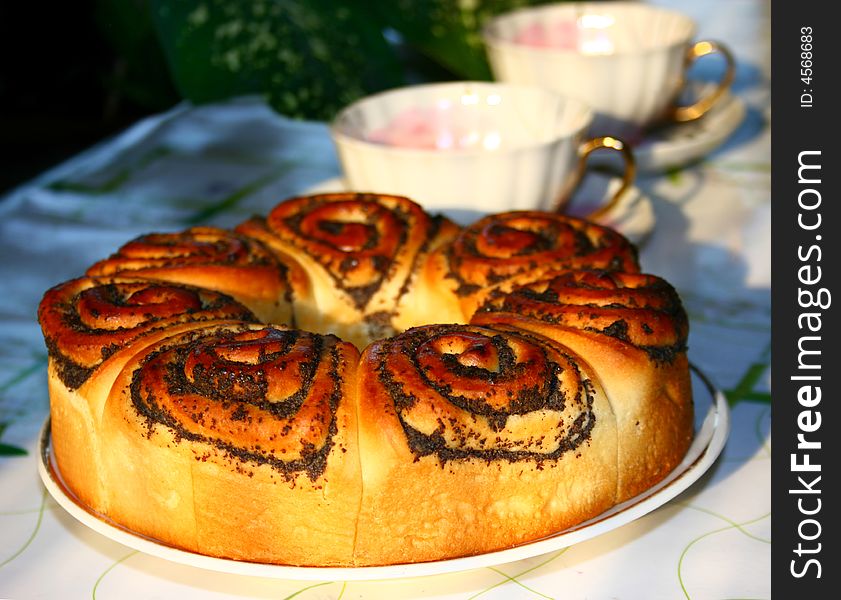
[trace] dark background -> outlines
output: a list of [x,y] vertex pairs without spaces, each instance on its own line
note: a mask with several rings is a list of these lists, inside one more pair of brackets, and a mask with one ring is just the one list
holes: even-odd
[[[327,120],[345,105],[362,96],[408,83],[457,79],[490,80],[490,71],[479,35],[481,24],[492,16],[519,6],[564,0],[482,0],[467,8],[457,0],[414,0],[404,3],[382,0],[274,0],[271,12],[249,0],[75,0],[68,2],[0,2],[0,194],[151,113],[160,113],[184,98],[196,104],[223,100],[236,95],[261,93],[272,107],[291,118]],[[253,44],[257,31],[268,36],[272,43]],[[279,49],[296,60],[276,61]],[[236,69],[229,66],[229,53],[238,57]]]
[[[154,98],[139,98],[130,91],[133,76],[131,63],[107,36],[108,27],[102,24],[109,19],[94,0],[68,2],[1,2],[0,10],[0,194],[125,127],[145,115],[164,109],[178,102],[178,97],[168,80],[161,57],[150,57],[147,64],[141,65],[158,83]],[[144,36],[143,27],[138,26],[138,33]]]

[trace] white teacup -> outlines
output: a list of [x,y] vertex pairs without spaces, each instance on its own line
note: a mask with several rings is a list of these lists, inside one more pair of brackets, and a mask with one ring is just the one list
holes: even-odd
[[600,215],[615,205],[634,178],[635,168],[632,152],[619,140],[611,137],[585,138],[594,113],[586,104],[539,87],[487,82],[456,82],[403,87],[361,99],[342,110],[331,124],[331,132],[344,174],[346,187],[352,191],[405,195],[431,210],[497,212],[512,210],[563,210],[585,171],[587,155],[601,147],[620,152],[626,162],[623,184],[591,217]]
[[[713,41],[694,41],[696,26],[691,18],[679,12],[637,2],[571,2],[516,10],[491,19],[483,29],[483,37],[494,76],[499,81],[544,86],[566,96],[579,98],[597,111],[590,133],[598,136],[608,132],[630,139],[639,135],[647,128],[664,123],[690,121],[701,117],[724,95],[732,82],[735,69],[733,57],[726,47]],[[697,59],[711,53],[721,53],[727,64],[720,83],[691,105],[678,106],[680,94],[685,85],[687,68]]]

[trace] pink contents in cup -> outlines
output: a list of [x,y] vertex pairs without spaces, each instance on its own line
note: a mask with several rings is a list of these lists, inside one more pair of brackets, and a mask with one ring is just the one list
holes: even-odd
[[467,119],[465,113],[452,107],[438,107],[434,108],[414,108],[401,112],[384,127],[374,130],[366,136],[369,141],[397,147],[420,149],[443,150],[464,149],[474,147],[482,143],[482,135],[471,124],[475,125],[476,119]]
[[576,22],[567,20],[549,24],[538,22],[533,23],[518,32],[513,40],[518,43],[531,46],[575,50],[579,45],[579,29]]
[[413,108],[397,115],[393,120],[384,127],[373,131],[367,136],[370,141],[392,146],[423,149],[436,149],[444,140],[438,138],[446,138],[441,128],[440,118],[437,113],[441,112],[427,109]]
[[595,14],[580,16],[577,20],[562,20],[551,23],[535,22],[520,30],[514,38],[514,42],[528,46],[560,50],[568,50],[586,54],[607,54],[614,51],[614,41],[608,28],[615,23],[612,17]]

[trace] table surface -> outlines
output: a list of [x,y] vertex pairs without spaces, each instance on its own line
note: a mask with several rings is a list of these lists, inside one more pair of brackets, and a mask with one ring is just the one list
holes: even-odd
[[290,598],[764,598],[771,596],[770,233],[770,3],[759,0],[721,0],[702,2],[656,2],[676,6],[699,20],[699,36],[721,40],[733,49],[738,65],[733,92],[748,107],[744,121],[723,145],[694,164],[662,174],[641,174],[636,185],[653,206],[656,226],[639,253],[644,270],[667,278],[682,293],[691,321],[689,358],[724,392],[730,406],[731,432],[722,456],[698,482],[659,509],[593,539],[526,560],[455,573],[384,581],[299,581],[221,573],[167,561],[126,547],[78,523],[45,491],[37,472],[39,431],[49,412],[46,378],[47,355],[34,312],[45,289],[82,273],[87,266],[137,235],[206,223],[228,228],[255,213],[264,214],[279,201],[341,174],[326,124],[286,120],[252,97],[201,107],[182,106],[143,121],[118,136],[69,160],[0,200],[0,383],[0,598]]

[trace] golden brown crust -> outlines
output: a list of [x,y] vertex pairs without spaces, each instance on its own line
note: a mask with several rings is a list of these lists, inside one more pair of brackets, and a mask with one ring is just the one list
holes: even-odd
[[299,319],[299,326],[312,331],[335,333],[363,348],[372,340],[391,335],[398,330],[420,322],[414,311],[417,273],[427,254],[454,236],[458,228],[446,218],[429,216],[414,202],[404,197],[379,194],[337,193],[291,198],[276,206],[265,219],[252,219],[238,226],[237,231],[257,236],[277,251],[295,256],[312,280],[315,306]]
[[214,320],[218,319],[256,321],[256,317],[246,308],[227,295],[202,288],[159,281],[113,277],[82,277],[62,283],[47,291],[39,305],[38,317],[50,356],[64,385],[71,389],[77,389],[106,358],[138,337],[157,329],[164,329],[178,322]]
[[[488,217],[464,230],[401,196],[346,193],[293,198],[230,231],[204,227],[140,237],[89,269],[90,275],[47,291],[38,312],[48,349],[53,444],[61,473],[80,501],[123,526],[179,548],[230,559],[308,566],[359,566],[437,560],[510,547],[579,524],[656,483],[682,459],[692,434],[692,407],[686,351],[687,319],[675,289],[656,277],[639,274],[634,247],[614,231],[566,216],[524,211]],[[254,320],[286,322],[289,326],[256,324]]]
[[38,313],[49,356],[48,383],[50,396],[53,451],[67,486],[87,504],[97,510],[105,510],[101,465],[103,450],[100,444],[99,423],[106,397],[122,365],[143,347],[180,330],[198,326],[203,322],[230,321],[256,321],[251,312],[228,296],[208,290],[158,281],[82,277],[61,284],[47,291],[41,301]]
[[625,500],[649,488],[668,474],[680,461],[688,448],[693,432],[693,409],[690,378],[686,354],[688,323],[684,309],[674,288],[657,276],[632,273],[580,271],[567,273],[520,287],[505,296],[489,301],[473,316],[472,323],[494,327],[507,326],[540,333],[561,342],[586,359],[598,374],[617,417],[620,449],[620,477],[619,500]]
[[351,565],[360,485],[356,438],[354,381],[359,352],[351,345],[336,338],[276,327],[243,324],[197,330],[162,341],[134,357],[122,372],[106,405],[103,420],[103,444],[111,450],[105,462],[110,516],[131,529],[185,549],[214,556],[289,564]]
[[550,339],[523,332],[506,332],[466,325],[439,325],[414,328],[389,340],[375,342],[364,351],[359,372],[359,435],[362,460],[363,492],[356,551],[357,561],[369,564],[423,561],[478,553],[512,546],[559,530],[596,515],[614,504],[616,489],[616,424],[603,393],[584,362]]
[[178,233],[152,233],[141,236],[127,243],[111,256],[92,265],[86,273],[90,276],[122,276],[146,279],[154,279],[199,286],[231,295],[248,308],[263,322],[293,323],[292,306],[298,296],[306,297],[309,292],[306,277],[294,261],[283,262],[258,241],[243,235],[213,227],[194,227]]
[[513,211],[483,218],[463,230],[453,242],[435,252],[428,262],[425,274],[427,285],[440,287],[442,295],[448,295],[446,302],[449,312],[455,314],[455,306],[459,306],[462,319],[467,320],[486,299],[508,291],[515,286],[539,279],[551,272],[587,269],[619,270],[632,272],[639,271],[636,249],[629,241],[616,231],[584,220],[559,214],[533,211]]
[[676,353],[685,352],[688,333],[688,320],[680,299],[674,288],[663,279],[649,274],[599,270],[579,270],[565,272],[515,288],[506,294],[489,300],[477,312],[475,317],[484,312],[505,312],[519,314],[558,325],[604,334],[624,341],[648,352],[653,359],[668,360]]

